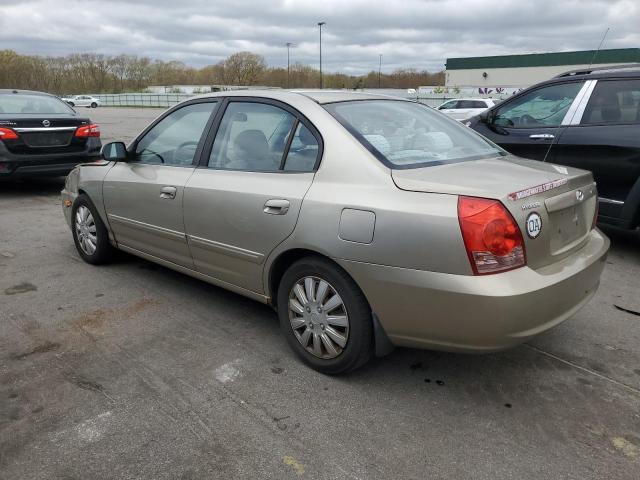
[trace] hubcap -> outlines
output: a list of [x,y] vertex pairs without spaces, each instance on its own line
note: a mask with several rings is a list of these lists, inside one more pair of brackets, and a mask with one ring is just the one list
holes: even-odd
[[341,354],[347,343],[349,331],[349,320],[345,305],[334,287],[326,281],[317,277],[303,277],[295,283],[289,294],[289,318],[294,334],[303,347],[314,356],[324,359],[332,359]]
[[77,209],[75,219],[75,230],[79,245],[84,253],[88,255],[92,255],[95,253],[97,246],[97,242],[96,227],[94,219],[90,211],[86,206],[82,205]]

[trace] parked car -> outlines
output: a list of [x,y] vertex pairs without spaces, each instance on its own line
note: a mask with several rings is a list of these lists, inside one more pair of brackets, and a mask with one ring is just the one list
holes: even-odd
[[374,352],[381,356],[394,345],[468,352],[490,352],[515,346],[571,317],[596,291],[610,241],[593,226],[597,189],[589,172],[569,167],[560,172],[552,165],[513,157],[470,129],[422,104],[392,97],[343,92],[242,91],[212,94],[183,102],[162,114],[127,147],[121,141],[103,147],[104,161],[79,166],[68,177],[62,194],[63,210],[80,257],[93,265],[107,262],[114,247],[276,307],[287,342],[306,363],[322,372],[335,374],[361,366]]
[[463,98],[446,101],[438,107],[438,110],[459,121],[464,121],[469,119],[498,104],[500,100],[481,98]]
[[599,222],[633,230],[640,226],[640,65],[580,70],[566,73],[525,90],[469,121],[469,126],[515,155],[528,158],[592,171],[599,190]]
[[0,90],[0,178],[34,176],[59,176],[68,174],[77,164],[99,158],[101,145],[99,127],[86,117],[80,116],[64,102],[55,96],[39,92],[20,90]]
[[94,97],[86,95],[78,95],[74,96],[68,97],[63,98],[63,101],[67,102],[70,106],[74,107],[78,106],[79,107],[83,106],[84,107],[97,108],[100,104],[100,100]]

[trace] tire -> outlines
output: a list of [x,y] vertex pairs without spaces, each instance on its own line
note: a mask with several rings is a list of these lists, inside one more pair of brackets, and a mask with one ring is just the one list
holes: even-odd
[[98,106],[96,102],[92,102],[91,104],[91,108],[97,108],[97,106]]
[[[87,195],[81,194],[76,199],[72,207],[71,218],[71,225],[74,242],[77,250],[81,258],[86,262],[94,265],[98,265],[107,263],[111,260],[113,253],[113,248],[110,243],[107,229],[93,204]],[[95,248],[91,248],[92,244]],[[79,222],[86,222],[83,224]]]
[[[363,293],[346,272],[330,261],[320,257],[305,257],[292,264],[284,274],[279,285],[277,295],[278,314],[281,328],[290,346],[303,361],[312,368],[324,374],[335,375],[351,371],[363,365],[371,358],[373,350],[373,330],[371,309]],[[323,299],[314,300],[323,289],[325,293]],[[290,308],[290,300],[297,302],[294,309]],[[307,304],[300,300],[300,288]],[[325,282],[328,287],[321,287],[321,282]],[[337,293],[339,300],[333,299]],[[341,304],[334,306],[341,300]],[[308,296],[315,297],[310,300]]]

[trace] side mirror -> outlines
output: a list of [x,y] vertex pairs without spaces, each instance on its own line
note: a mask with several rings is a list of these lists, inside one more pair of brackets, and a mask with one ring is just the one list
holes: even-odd
[[127,158],[127,152],[125,144],[122,142],[112,142],[107,144],[102,147],[101,154],[104,159],[108,161],[125,161]]
[[482,123],[484,123],[488,124],[492,123],[492,119],[491,110],[485,110],[479,114],[479,118]]

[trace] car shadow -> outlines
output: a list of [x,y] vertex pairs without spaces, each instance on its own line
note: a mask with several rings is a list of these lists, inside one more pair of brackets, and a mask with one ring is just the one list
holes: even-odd
[[58,195],[64,186],[65,177],[34,177],[36,178],[20,179],[13,180],[5,179],[0,180],[0,198],[15,199],[39,196],[47,196]]

